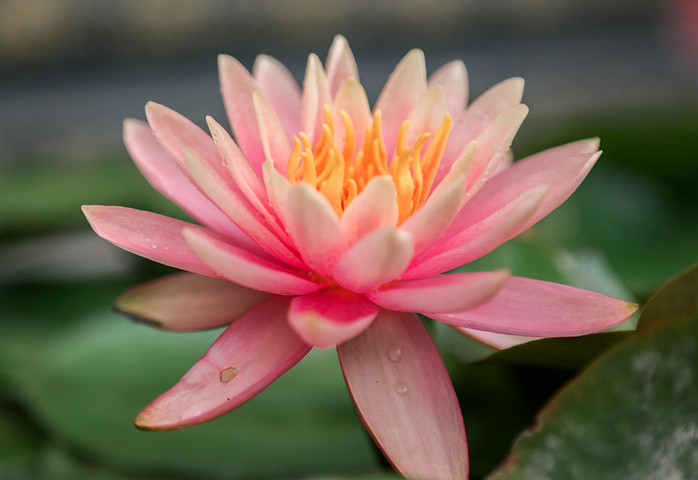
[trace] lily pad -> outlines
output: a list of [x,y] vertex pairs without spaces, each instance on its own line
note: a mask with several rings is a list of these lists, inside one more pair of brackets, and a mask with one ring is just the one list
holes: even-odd
[[691,315],[698,314],[698,265],[696,265],[666,282],[648,301],[642,311],[638,325],[638,331],[647,331],[677,319]]

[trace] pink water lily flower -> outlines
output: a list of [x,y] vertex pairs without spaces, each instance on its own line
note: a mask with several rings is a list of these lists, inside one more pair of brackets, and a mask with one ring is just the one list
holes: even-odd
[[210,135],[174,111],[152,102],[145,107],[148,123],[127,119],[123,136],[131,156],[152,185],[196,220],[198,225],[124,207],[86,206],[83,210],[97,234],[131,253],[190,272],[162,278],[128,291],[116,307],[168,330],[194,330],[229,325],[208,351],[175,386],[152,402],[135,420],[136,427],[148,430],[170,430],[202,423],[230,411],[252,398],[305,356],[312,347],[336,347],[349,392],[368,431],[396,469],[409,478],[454,480],[469,476],[466,438],[459,404],[441,357],[416,312],[451,325],[465,333],[497,347],[516,343],[517,337],[577,336],[612,327],[630,316],[636,305],[568,286],[511,276],[509,272],[445,273],[484,255],[534,224],[562,203],[575,190],[600,155],[597,139],[585,140],[554,148],[511,164],[507,151],[528,110],[521,102],[523,81],[515,77],[493,87],[467,106],[468,84],[465,66],[458,61],[444,65],[427,79],[423,52],[413,49],[396,67],[371,111],[347,40],[338,35],[332,45],[324,68],[317,56],[310,54],[302,89],[282,64],[267,56],[258,57],[251,73],[229,55],[218,58],[223,98],[235,139],[211,117],[207,118]]

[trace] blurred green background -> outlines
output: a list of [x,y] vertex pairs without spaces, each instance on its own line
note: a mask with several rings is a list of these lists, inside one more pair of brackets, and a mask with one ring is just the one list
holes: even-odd
[[[205,114],[225,122],[217,84],[216,53],[232,54],[250,68],[257,53],[268,53],[285,63],[300,81],[308,52],[325,55],[335,33],[348,37],[370,100],[374,100],[392,68],[411,47],[424,49],[430,73],[449,60],[462,59],[469,69],[472,98],[506,77],[521,76],[528,81],[523,101],[532,109],[513,146],[516,158],[569,141],[599,135],[604,153],[589,177],[567,203],[533,229],[468,268],[509,267],[516,274],[570,284],[643,303],[660,284],[698,260],[698,9],[691,0],[614,2],[595,0],[429,1],[333,1],[112,0],[3,0],[0,4],[0,479],[146,479],[395,478],[361,426],[348,395],[333,351],[315,352],[253,401],[219,420],[184,431],[154,434],[137,431],[130,421],[151,399],[171,386],[205,351],[218,332],[184,334],[162,333],[112,314],[111,302],[122,290],[170,270],[116,249],[92,233],[78,208],[83,204],[125,205],[183,218],[183,214],[152,190],[131,163],[121,141],[121,123],[124,117],[144,118],[143,106],[149,99],[165,104],[203,126]],[[443,327],[430,324],[449,368],[463,409],[471,456],[472,478],[483,478],[504,460],[516,436],[534,423],[534,415],[553,393],[587,363],[581,360],[561,367],[544,361],[532,366],[507,361],[470,364],[490,352]]]

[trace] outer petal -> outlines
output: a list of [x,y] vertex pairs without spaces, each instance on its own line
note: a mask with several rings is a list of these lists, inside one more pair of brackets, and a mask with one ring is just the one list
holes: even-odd
[[371,326],[359,336],[338,346],[339,359],[351,395],[363,422],[380,448],[396,469],[407,478],[438,480],[465,480],[468,476],[467,446],[464,427],[458,402],[449,377],[437,350],[423,325],[413,314],[382,311]]
[[303,84],[302,101],[302,116],[301,123],[302,131],[306,133],[314,143],[319,137],[321,132],[324,119],[324,109],[325,105],[332,105],[332,99],[327,78],[319,58],[315,55],[311,54],[308,59],[305,76]]
[[435,243],[415,258],[409,268],[401,278],[406,279],[423,278],[438,274],[465,264],[488,253],[520,232],[521,228],[536,211],[548,191],[548,187],[544,185],[529,190],[521,195],[499,210],[465,230],[450,237],[448,231],[444,237],[445,241]]
[[504,334],[541,337],[578,336],[613,327],[626,319],[637,309],[637,305],[597,293],[563,285],[519,277],[511,277],[505,286],[493,300],[466,312],[443,314],[424,313],[432,318],[458,326]]
[[400,231],[390,227],[384,227],[366,236],[344,254],[334,269],[333,276],[339,284],[352,291],[360,293],[365,293],[397,278],[402,274],[412,258],[414,249],[411,236],[405,232]]
[[233,282],[255,289],[281,295],[297,295],[313,292],[323,288],[323,285],[310,281],[308,276],[258,257],[244,250],[235,247],[213,237],[204,232],[190,229],[185,229],[182,233],[193,251],[218,274]]
[[345,211],[341,220],[348,241],[351,246],[367,234],[381,227],[388,226],[396,226],[399,214],[396,189],[392,178],[386,175],[372,178],[361,193],[351,202]]
[[116,301],[114,309],[138,321],[149,324],[165,330],[181,331],[207,329],[229,324],[240,315],[267,296],[267,293],[254,290],[223,280],[185,273],[181,273],[160,278],[135,287],[122,294]]
[[339,219],[325,197],[307,184],[299,183],[290,188],[284,202],[279,205],[283,214],[285,224],[305,263],[314,271],[329,278],[333,267],[337,260],[347,247],[345,236]]
[[136,165],[154,188],[170,200],[178,205],[192,217],[203,224],[234,239],[251,244],[251,240],[216,206],[199,191],[168,152],[158,141],[149,126],[144,122],[133,119],[126,119],[124,123],[123,137],[127,148]]
[[149,212],[122,207],[102,206],[83,206],[82,209],[94,231],[101,237],[121,248],[135,254],[166,265],[207,276],[215,276],[214,271],[197,257],[185,241],[181,234],[182,229],[186,227],[205,232],[203,228],[184,222]]
[[300,130],[301,123],[301,91],[295,79],[285,66],[270,56],[260,54],[256,59],[252,69],[259,90],[272,106],[279,118],[287,134],[287,138],[290,142],[294,133]]
[[367,294],[368,298],[385,309],[408,312],[423,312],[427,311],[443,313],[454,312],[460,312],[472,309],[495,296],[501,289],[509,277],[509,272],[504,270],[494,272],[462,273],[443,275],[420,280],[403,281],[390,284],[380,289]]
[[326,62],[327,77],[331,95],[334,98],[340,87],[346,79],[353,78],[359,80],[358,68],[352,52],[346,39],[341,35],[336,35],[329,51]]
[[288,159],[292,151],[282,124],[271,106],[263,96],[259,92],[255,91],[253,95],[253,100],[256,114],[259,125],[260,135],[266,160],[272,160],[277,170],[281,172],[286,172]]
[[423,51],[415,49],[409,52],[398,64],[385,85],[376,102],[374,110],[380,110],[382,114],[383,138],[388,152],[393,152],[397,134],[401,124],[408,116],[427,88],[426,81],[426,69]]
[[254,109],[252,96],[257,86],[255,80],[244,67],[233,57],[226,55],[219,55],[218,62],[221,91],[227,115],[237,142],[257,174],[261,176],[261,165],[264,161],[264,156]]
[[289,311],[289,321],[291,326],[306,343],[319,348],[328,348],[344,342],[354,337],[367,328],[379,312],[378,308],[364,297],[344,290],[333,289],[293,298]]
[[446,96],[446,101],[449,113],[457,118],[465,108],[468,100],[469,88],[467,69],[462,61],[458,60],[445,64],[431,75],[428,80],[428,86],[439,85],[443,88]]
[[480,342],[497,349],[504,349],[519,345],[536,339],[538,337],[529,337],[513,335],[500,334],[481,330],[477,330],[459,327],[455,327],[456,329],[464,334],[469,336]]
[[200,424],[222,415],[238,407],[260,392],[299,361],[310,350],[289,327],[286,318],[289,300],[279,297],[272,297],[251,309],[228,327],[207,352],[172,389],[160,396],[138,415],[134,422],[138,428],[146,430],[172,430]]

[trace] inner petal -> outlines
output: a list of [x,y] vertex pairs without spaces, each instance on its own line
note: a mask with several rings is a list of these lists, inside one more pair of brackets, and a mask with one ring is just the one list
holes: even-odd
[[451,117],[447,114],[424,153],[423,146],[433,132],[423,132],[411,147],[404,144],[409,125],[408,119],[403,122],[397,136],[395,152],[387,153],[382,135],[380,110],[375,111],[372,122],[366,129],[362,149],[355,151],[355,132],[351,118],[344,109],[339,111],[345,130],[344,148],[340,149],[335,136],[334,118],[331,107],[326,105],[324,109],[324,122],[319,140],[313,146],[307,133],[301,132],[295,137],[293,149],[288,162],[288,178],[291,183],[304,182],[315,188],[326,197],[337,214],[341,218],[348,205],[359,195],[373,177],[381,175],[389,176],[395,184],[398,196],[399,215],[398,224],[402,223],[424,204],[430,192],[451,128]]

